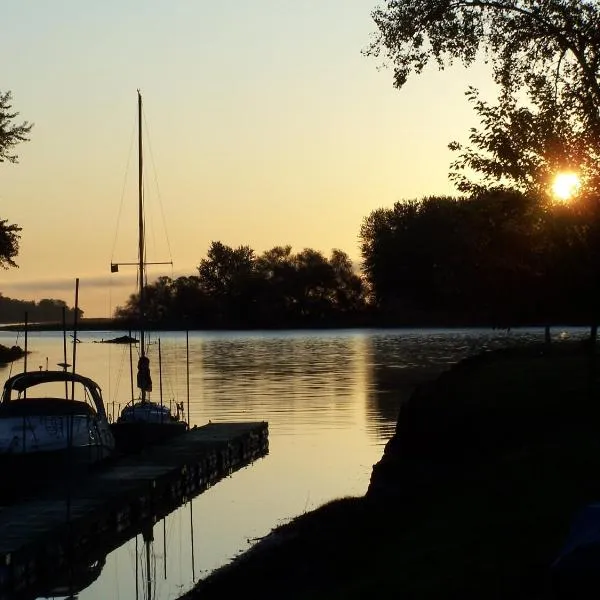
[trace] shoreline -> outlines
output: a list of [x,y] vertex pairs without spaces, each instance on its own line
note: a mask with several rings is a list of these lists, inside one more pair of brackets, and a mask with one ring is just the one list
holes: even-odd
[[[225,332],[238,331],[245,332],[268,331],[296,331],[359,330],[363,329],[372,330],[417,330],[421,329],[442,330],[459,330],[470,329],[509,333],[527,329],[545,330],[545,323],[525,323],[508,327],[495,325],[491,323],[477,323],[431,320],[425,320],[417,322],[389,322],[373,319],[362,321],[323,323],[318,321],[302,323],[293,322],[280,324],[242,325],[238,324],[210,326],[205,323],[199,324],[188,324],[176,322],[158,324],[154,323],[149,326],[154,331],[196,331]],[[76,331],[134,331],[139,327],[135,324],[112,318],[85,318],[78,321]],[[27,331],[74,331],[73,322],[63,326],[62,322],[31,322],[27,324]],[[578,323],[558,323],[549,328],[554,332],[570,328],[589,329],[589,325]],[[25,330],[25,322],[0,324],[0,331],[12,331],[19,332]]]
[[588,503],[600,499],[600,483],[594,476],[600,466],[600,379],[596,362],[582,342],[563,342],[486,352],[463,360],[428,383],[418,387],[400,410],[396,435],[387,444],[382,458],[374,469],[366,496],[334,500],[275,529],[242,555],[208,575],[180,600],[223,598],[243,593],[246,598],[353,599],[373,597],[440,598],[481,598],[554,599],[552,565],[565,541],[573,515]]

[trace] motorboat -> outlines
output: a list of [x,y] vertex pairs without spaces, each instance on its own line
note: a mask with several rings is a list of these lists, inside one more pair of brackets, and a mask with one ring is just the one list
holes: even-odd
[[[62,370],[41,370],[20,373],[8,378],[4,384],[0,404],[0,458],[4,476],[11,470],[22,482],[27,478],[37,480],[46,476],[53,478],[62,469],[81,467],[86,467],[104,460],[111,456],[115,449],[115,440],[108,421],[100,387],[95,381],[82,375]],[[35,471],[22,471],[33,465],[37,467]]]

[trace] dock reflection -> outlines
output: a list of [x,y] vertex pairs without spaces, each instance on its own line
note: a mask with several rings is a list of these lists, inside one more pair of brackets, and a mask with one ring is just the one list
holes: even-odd
[[[146,449],[142,454],[130,457],[70,485],[46,490],[42,496],[4,507],[0,512],[0,600],[27,600],[39,597],[76,596],[98,579],[110,553],[140,535],[148,542],[153,542],[154,525],[189,502],[191,517],[192,499],[222,479],[268,454],[268,431],[266,423],[223,423],[209,425],[187,433],[158,448]],[[143,589],[148,590],[148,575]]]

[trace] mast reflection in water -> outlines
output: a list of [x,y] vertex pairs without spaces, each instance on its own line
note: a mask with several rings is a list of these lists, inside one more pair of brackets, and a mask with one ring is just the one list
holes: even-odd
[[[412,330],[253,332],[189,332],[190,387],[189,426],[218,421],[269,421],[269,455],[223,480],[194,499],[192,515],[185,505],[166,518],[166,559],[163,555],[163,537],[161,527],[154,527],[154,553],[158,553],[155,583],[151,593],[159,600],[175,599],[193,587],[194,581],[227,562],[279,524],[335,498],[365,494],[373,465],[378,461],[395,428],[399,404],[419,381],[429,378],[465,356],[478,351],[525,342],[544,341],[543,329],[502,331],[484,330]],[[122,332],[79,332],[78,362],[80,368],[101,384],[109,413],[129,400],[128,373],[129,358],[124,347],[90,342],[115,337]],[[135,599],[135,539],[109,553],[98,578],[78,594],[80,600]],[[185,364],[185,332],[160,332],[167,399],[186,399],[186,378],[180,367]],[[31,365],[45,364],[46,357],[62,356],[61,333],[30,333]],[[561,337],[584,338],[588,332],[583,329],[566,329]],[[10,347],[15,341],[13,333],[1,332],[0,342]],[[14,373],[21,368],[18,362],[12,366]]]

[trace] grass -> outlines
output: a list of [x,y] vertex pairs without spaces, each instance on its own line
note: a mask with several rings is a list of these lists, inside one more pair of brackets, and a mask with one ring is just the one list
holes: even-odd
[[587,503],[600,499],[600,400],[596,372],[591,375],[589,358],[581,345],[562,344],[552,348],[532,347],[491,353],[466,360],[413,394],[400,411],[397,436],[389,443],[382,461],[376,466],[367,497],[336,500],[273,531],[272,535],[233,563],[213,573],[184,598],[228,598],[240,593],[246,598],[326,599],[399,598],[413,599],[468,598],[549,599],[553,597],[550,567],[566,538],[573,515]]

